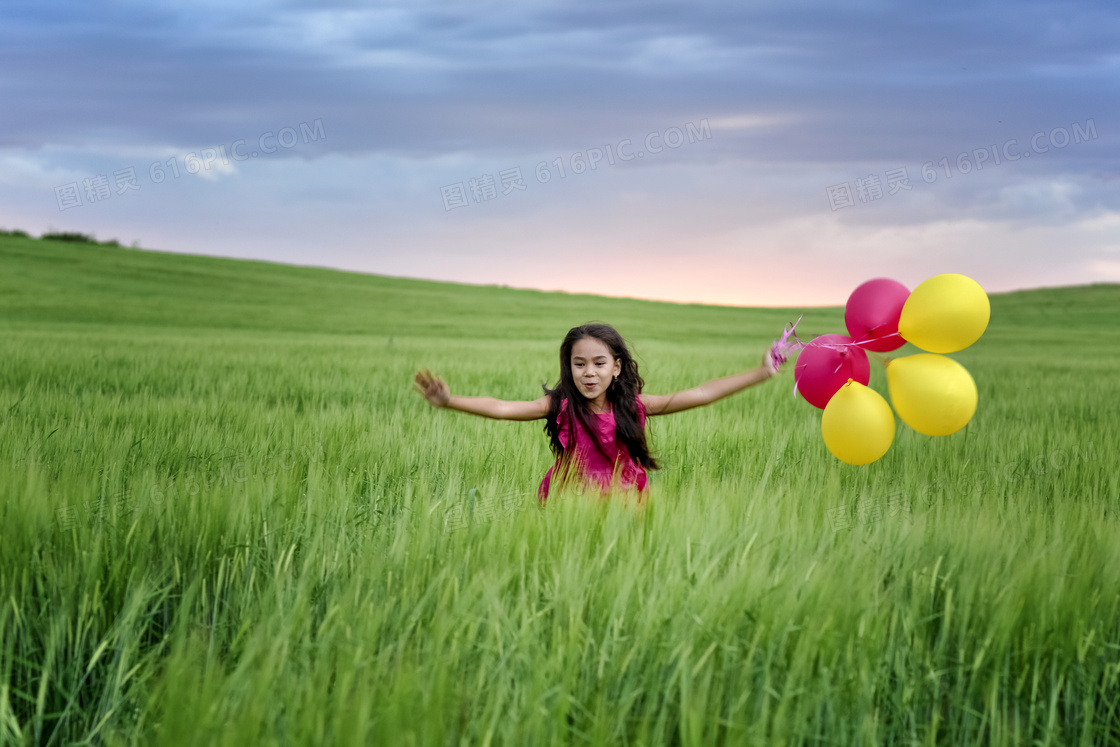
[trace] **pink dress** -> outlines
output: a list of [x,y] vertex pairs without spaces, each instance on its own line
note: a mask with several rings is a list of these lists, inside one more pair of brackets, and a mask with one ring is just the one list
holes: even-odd
[[[585,431],[578,419],[575,419],[576,447],[574,456],[575,468],[583,482],[597,482],[605,494],[610,489],[617,462],[618,467],[617,486],[623,489],[636,489],[641,493],[646,493],[648,489],[647,471],[630,456],[625,446],[616,440],[616,425],[612,407],[612,412],[591,415],[598,427],[599,441],[607,456],[602,453],[591,440],[591,435]],[[566,451],[569,447],[569,419],[571,415],[566,397],[562,402],[557,418],[560,428],[559,439]],[[559,464],[558,459],[542,480],[538,492],[538,501],[543,505],[547,499],[552,475]],[[640,425],[644,430],[646,419],[646,411],[640,398],[636,398]]]

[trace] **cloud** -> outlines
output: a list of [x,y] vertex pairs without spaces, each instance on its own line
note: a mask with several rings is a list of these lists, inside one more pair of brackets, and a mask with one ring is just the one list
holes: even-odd
[[[19,70],[23,83],[8,91],[15,109],[5,130],[8,145],[79,144],[124,135],[144,143],[176,134],[180,145],[238,137],[295,117],[322,117],[338,135],[330,150],[432,154],[461,149],[528,148],[571,144],[591,130],[624,130],[687,117],[708,116],[723,126],[744,115],[772,125],[762,137],[737,144],[736,149],[759,145],[753,155],[784,161],[843,161],[912,154],[918,141],[953,148],[998,136],[1016,126],[1054,126],[1095,116],[1102,121],[1116,114],[1116,91],[1115,14],[1095,4],[1033,4],[1030,13],[1015,13],[1009,4],[927,6],[748,5],[535,3],[522,7],[423,3],[366,9],[293,3],[240,6],[181,4],[155,6],[126,3],[95,13],[66,5],[74,16],[30,10],[0,38],[6,68]],[[1058,101],[1065,112],[1039,123],[1038,112]],[[1078,81],[1093,81],[1093,90],[1079,89]]]
[[[762,288],[711,275],[720,261],[799,293],[780,258],[790,256],[831,276],[808,290],[825,295],[848,283],[846,256],[862,249],[901,268],[973,262],[1003,283],[1101,277],[1120,230],[1106,219],[1120,207],[1118,11],[1107,2],[851,3],[800,2],[706,3],[554,1],[519,3],[386,2],[371,8],[347,1],[98,3],[13,1],[0,9],[0,164],[0,220],[117,233],[122,224],[165,248],[218,250],[298,260],[301,245],[331,246],[321,261],[363,270],[479,280],[484,277],[539,278],[568,243],[546,234],[573,237],[621,269],[653,257],[696,256],[708,270],[676,270],[657,286],[662,297],[687,292],[725,300],[755,298]],[[53,187],[135,167],[142,190],[61,213]],[[488,200],[469,186],[517,168],[526,189]],[[711,137],[654,153],[645,138],[692,125]],[[446,211],[440,189],[462,183],[469,204]],[[629,272],[630,295],[641,295],[658,271]],[[487,264],[473,267],[461,249],[445,252],[465,235]],[[825,190],[845,183],[853,203],[836,210]],[[223,237],[188,219],[200,214],[220,217]],[[888,174],[905,170],[911,188],[890,193]],[[209,167],[187,174],[188,155],[210,152]],[[921,247],[930,260],[893,255],[891,247]],[[617,149],[626,140],[644,155],[622,162]],[[596,150],[604,155],[594,170],[572,170]],[[297,138],[290,147],[276,147],[285,127]],[[151,171],[184,172],[156,183]],[[1035,228],[1047,242],[1019,234]]]

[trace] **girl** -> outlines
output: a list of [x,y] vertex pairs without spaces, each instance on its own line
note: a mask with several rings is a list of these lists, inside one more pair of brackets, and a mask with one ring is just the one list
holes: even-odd
[[505,401],[487,397],[451,395],[446,384],[426,370],[416,373],[414,388],[434,406],[496,419],[524,421],[546,418],[545,426],[556,461],[545,476],[537,492],[540,505],[546,502],[553,477],[563,483],[574,475],[582,484],[597,484],[604,494],[612,488],[637,491],[639,504],[648,492],[647,470],[660,468],[648,449],[644,428],[647,415],[666,415],[709,404],[770,378],[778,371],[771,355],[767,352],[760,367],[669,395],[642,394],[643,380],[623,338],[611,325],[592,323],[570,329],[560,348],[560,380],[553,390],[544,386],[545,395],[533,401]]

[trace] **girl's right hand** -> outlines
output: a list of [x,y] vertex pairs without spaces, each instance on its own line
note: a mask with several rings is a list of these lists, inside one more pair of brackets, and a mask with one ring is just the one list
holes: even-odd
[[416,373],[414,389],[423,395],[430,404],[439,408],[446,407],[451,397],[446,383],[432,375],[429,370],[425,369]]

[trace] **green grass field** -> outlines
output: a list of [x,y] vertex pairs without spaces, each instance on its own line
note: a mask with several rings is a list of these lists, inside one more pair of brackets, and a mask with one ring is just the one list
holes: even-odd
[[[680,305],[363,276],[335,271],[0,236],[0,745],[293,745],[1120,744],[1120,285],[1102,285],[993,295],[991,325],[977,344],[955,355],[978,382],[979,408],[967,428],[946,438],[923,437],[900,423],[887,456],[864,468],[843,464],[829,454],[820,435],[820,411],[793,397],[792,363],[776,379],[708,407],[649,421],[649,439],[661,463],[645,514],[568,495],[538,509],[534,490],[552,461],[542,423],[498,422],[431,408],[410,387],[420,366],[442,374],[456,393],[532,400],[557,379],[559,343],[568,328],[592,319],[614,323],[633,346],[650,393],[666,393],[755,366],[768,343],[803,312],[806,334],[844,332],[842,308],[754,309]],[[886,395],[885,370],[873,363],[871,387]]]

